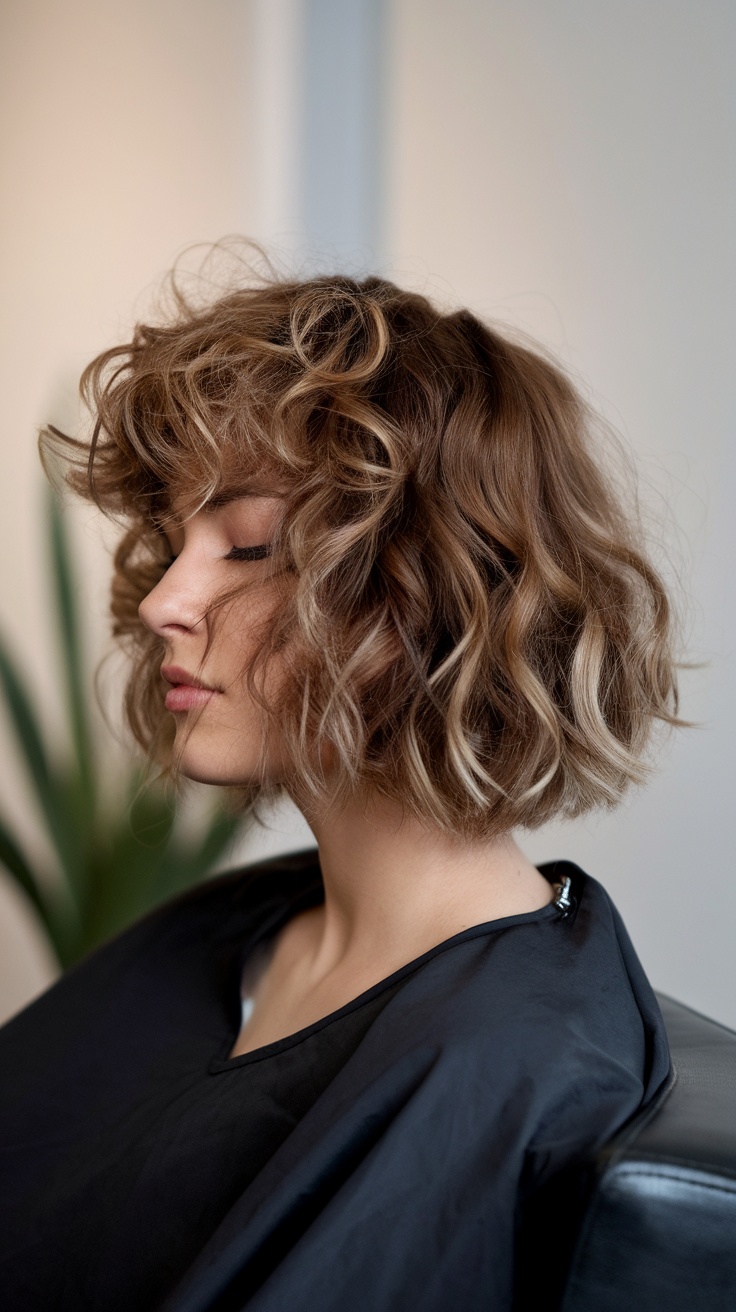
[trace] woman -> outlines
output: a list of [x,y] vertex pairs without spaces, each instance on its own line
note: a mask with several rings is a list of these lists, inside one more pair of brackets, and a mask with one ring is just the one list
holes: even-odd
[[668,599],[594,453],[587,408],[556,366],[462,312],[448,314],[383,280],[330,277],[301,282],[255,280],[202,307],[178,294],[169,318],[92,361],[81,384],[96,421],[89,449],[52,431],[46,438],[72,453],[71,484],[125,524],[112,586],[113,629],[133,654],[126,713],[139,743],[171,773],[239,790],[245,808],[289,794],[307,817],[318,846],[216,878],[157,910],[91,955],[1,1032],[5,1209],[0,1277],[6,1309],[327,1310],[553,1307],[580,1200],[581,1162],[666,1088],[670,1060],[657,1003],[614,905],[596,880],[565,860],[534,868],[513,833],[615,801],[646,773],[641,758],[654,721],[678,724]]

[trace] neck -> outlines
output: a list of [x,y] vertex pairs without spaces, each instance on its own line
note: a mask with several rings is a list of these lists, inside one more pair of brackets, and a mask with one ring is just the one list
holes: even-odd
[[402,808],[382,798],[373,797],[368,801],[357,801],[323,823],[315,817],[307,817],[318,844],[325,891],[325,906],[314,922],[314,968],[327,973],[345,962],[384,962],[391,970],[466,928],[494,919],[537,909],[552,900],[550,885],[527,859],[510,834],[478,844],[427,827],[402,813]]

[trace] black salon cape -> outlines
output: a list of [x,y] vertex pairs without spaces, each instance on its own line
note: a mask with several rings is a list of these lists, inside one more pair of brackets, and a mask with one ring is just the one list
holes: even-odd
[[[552,883],[570,875],[573,901],[568,912],[554,905],[480,925],[453,936],[314,1027],[236,1060],[218,1085],[239,1027],[239,978],[248,945],[324,895],[315,849],[217,877],[158,909],[90,956],[0,1031],[0,1305],[9,1312],[103,1312],[118,1306],[167,1312],[383,1312],[504,1312],[545,1307],[561,1276],[558,1266],[575,1225],[575,1165],[663,1091],[671,1065],[658,1005],[617,911],[601,885],[570,862],[539,867]],[[225,1094],[239,1098],[224,1114],[232,1132],[258,1128],[249,1094],[276,1059],[289,1062],[294,1091],[285,1091],[286,1110],[271,1091],[257,1113],[281,1126],[274,1147],[257,1135],[255,1156],[229,1145],[228,1127],[193,1132],[175,1118],[196,1093],[199,1120]],[[154,1297],[134,1296],[137,1262],[165,1270],[169,1254],[145,1243],[163,1221],[186,1258],[173,1281]],[[200,1190],[203,1217],[223,1176],[229,1180],[227,1206],[203,1241],[171,1230],[185,1216],[184,1193]],[[179,1185],[172,1167],[158,1167],[158,1123],[148,1109],[154,1090],[169,1149],[187,1165]],[[141,1162],[135,1156],[143,1130],[148,1136]],[[181,1060],[195,1054],[182,1082]]]

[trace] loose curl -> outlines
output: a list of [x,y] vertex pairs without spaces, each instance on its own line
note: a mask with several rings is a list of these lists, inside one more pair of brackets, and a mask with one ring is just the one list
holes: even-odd
[[[252,278],[208,304],[196,304],[173,278],[174,305],[163,325],[137,325],[131,341],[101,353],[84,371],[80,390],[96,421],[89,444],[46,429],[41,444],[61,446],[72,463],[66,476],[76,491],[125,522],[112,585],[113,630],[133,657],[125,704],[132,732],[147,751],[171,766],[171,736],[159,668],[162,644],[139,621],[138,605],[166,568],[163,527],[177,497],[199,507],[220,489],[271,479],[285,489],[284,512],[269,565],[280,602],[248,670],[249,684],[289,761],[288,790],[301,801],[336,810],[359,790],[374,789],[429,825],[479,839],[617,802],[629,784],[642,782],[652,767],[642,759],[654,721],[679,725],[671,607],[663,584],[643,548],[638,523],[592,450],[596,418],[559,368],[544,356],[483,324],[466,310],[443,314],[425,298],[378,278],[318,277],[300,282],[271,276]],[[264,697],[265,672],[276,652],[289,671],[276,696]],[[270,801],[283,790],[263,773],[245,797]],[[321,764],[326,744],[332,759],[328,778]]]

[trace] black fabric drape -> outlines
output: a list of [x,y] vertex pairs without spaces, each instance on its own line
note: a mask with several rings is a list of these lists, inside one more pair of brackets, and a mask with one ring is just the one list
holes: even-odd
[[566,912],[554,906],[474,927],[439,945],[315,1026],[237,1059],[227,1060],[240,1024],[239,974],[253,943],[323,895],[316,851],[309,850],[212,880],[155,912],[92,955],[0,1031],[0,1285],[6,1312],[160,1309],[164,1312],[313,1312],[385,1312],[418,1306],[425,1312],[511,1312],[518,1291],[546,1281],[544,1268],[530,1278],[527,1218],[553,1209],[554,1187],[586,1153],[608,1139],[661,1089],[670,1069],[666,1037],[656,1000],[613,902],[599,883],[569,862],[539,867],[551,883],[570,875],[573,907]]

